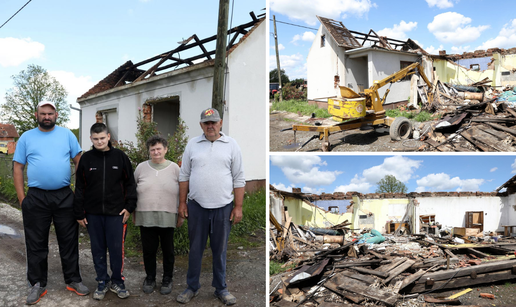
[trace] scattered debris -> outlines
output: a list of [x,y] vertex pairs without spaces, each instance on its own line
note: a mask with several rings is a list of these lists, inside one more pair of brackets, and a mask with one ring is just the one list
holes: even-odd
[[415,128],[420,141],[424,141],[424,145],[419,147],[418,151],[434,151],[451,152],[455,151],[466,152],[516,152],[516,131],[513,127],[516,123],[516,113],[513,109],[516,105],[516,93],[514,88],[506,87],[500,90],[494,89],[487,84],[492,81],[486,78],[481,81],[465,86],[446,84],[435,78],[432,96],[436,98],[422,107],[442,119],[424,123]]
[[[477,228],[456,227],[452,230],[435,228],[432,233],[411,234],[396,232],[382,234],[374,229],[351,229],[348,221],[326,228],[311,228],[294,224],[286,211],[280,222],[272,214],[270,234],[270,259],[283,262],[292,269],[284,273],[272,276],[270,280],[270,306],[337,306],[343,303],[372,306],[399,306],[400,302],[415,298],[422,303],[453,305],[460,305],[460,297],[473,289],[469,288],[446,298],[436,296],[437,291],[470,287],[476,285],[516,279],[516,263],[514,253],[516,246],[516,239],[489,232],[485,233]],[[422,231],[438,224],[432,216],[423,216]],[[495,299],[494,294],[480,293],[481,297]],[[341,238],[337,240],[323,239],[328,236]],[[279,238],[283,238],[285,245],[279,245]],[[465,243],[456,243],[456,238],[462,239]],[[374,239],[380,237],[384,240]]]

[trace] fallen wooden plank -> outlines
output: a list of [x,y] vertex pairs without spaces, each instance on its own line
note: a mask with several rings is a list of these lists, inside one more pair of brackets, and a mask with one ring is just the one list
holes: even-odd
[[394,294],[378,289],[374,289],[374,291],[370,288],[366,286],[357,283],[353,279],[347,278],[337,287],[340,289],[359,294],[368,298],[375,301],[381,302],[389,306],[394,306],[398,298],[398,294]]
[[[470,278],[469,276],[463,277],[455,277],[448,281],[448,279],[446,280],[434,281],[433,286],[426,286],[425,283],[416,283],[415,286],[409,289],[409,293],[418,293],[436,289],[440,290],[474,286],[475,285],[495,282],[507,280],[516,279],[516,275],[512,273],[512,270],[504,270],[502,271],[492,272],[484,274],[478,274],[476,278]],[[474,268],[478,268],[481,266],[477,266]],[[426,274],[424,278],[428,278]]]
[[415,283],[424,283],[426,278],[431,278],[437,281],[442,280],[447,280],[447,279],[465,276],[469,276],[472,272],[476,272],[479,275],[485,273],[510,269],[514,266],[516,266],[516,261],[512,260],[505,260],[503,261],[489,262],[478,266],[468,267],[451,270],[445,271],[441,271],[425,274],[424,279],[420,279]]
[[487,127],[483,126],[478,128],[485,132],[489,134],[494,136],[500,140],[505,140],[507,137],[508,136],[504,133],[491,128],[492,127]]
[[396,259],[390,264],[381,266],[374,271],[383,272],[388,272],[404,262],[409,258],[400,258]]
[[516,123],[516,118],[482,118],[476,117],[478,118],[473,118],[472,117],[471,122],[478,122],[485,123],[489,122],[500,123]]
[[404,289],[404,288],[413,283],[426,273],[426,271],[424,270],[420,270],[415,273],[411,275],[406,277],[403,281],[402,286],[401,284],[400,290]]
[[516,135],[516,130],[514,129],[513,129],[499,125],[495,123],[486,123],[494,128],[510,133],[514,135]]
[[[374,270],[367,269],[360,267],[349,267],[352,269],[362,273],[374,275],[383,278],[387,278],[389,275],[389,273],[385,272],[381,272]],[[336,265],[335,267],[337,267]]]
[[385,280],[385,284],[389,283],[392,279],[402,273],[409,268],[415,263],[415,261],[409,259],[404,262],[397,267],[390,271],[389,274],[388,278]]
[[452,258],[456,258],[458,257],[454,254],[448,249],[444,249],[443,251]]
[[483,131],[479,128],[478,127],[474,127],[470,129],[472,137],[476,140],[480,142],[491,148],[497,151],[505,151],[504,149],[500,147],[500,143],[498,139],[487,133]]
[[357,266],[365,266],[378,265],[380,264],[382,260],[366,260],[368,261],[363,261],[347,262],[340,264],[335,265],[336,268],[345,268]]
[[505,109],[512,115],[515,117],[516,117],[516,111],[515,111],[510,108]]
[[472,254],[473,254],[478,257],[481,258],[485,258],[489,256],[489,255],[486,254],[472,248],[467,248],[467,251]]
[[491,149],[480,142],[477,141],[473,139],[473,138],[470,131],[469,130],[465,130],[460,133],[465,139],[481,150],[485,152],[487,152],[491,151]]
[[324,283],[324,287],[325,287],[329,290],[357,304],[359,304],[365,300],[366,299],[362,296],[357,295],[353,295],[345,291],[338,289],[338,284],[337,284],[330,279]]
[[354,273],[355,272],[346,271],[339,273],[341,274],[348,277],[364,282],[368,285],[373,284],[376,280],[374,277],[366,275]]
[[462,304],[460,300],[458,299],[439,299],[435,298],[425,295],[424,298],[425,302],[437,304],[457,305],[461,305]]
[[386,256],[374,251],[369,249],[368,252],[369,253],[373,255],[379,259],[385,259],[383,260],[389,259]]

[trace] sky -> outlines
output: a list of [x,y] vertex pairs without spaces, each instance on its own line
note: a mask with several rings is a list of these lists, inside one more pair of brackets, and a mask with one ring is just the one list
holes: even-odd
[[[508,0],[487,1],[483,0],[374,0],[270,0],[270,15],[275,15],[280,56],[280,66],[292,80],[298,78],[306,78],[306,59],[320,24],[315,15],[341,21],[348,30],[367,33],[372,29],[379,35],[406,41],[409,37],[431,54],[438,54],[438,50],[446,50],[447,54],[452,54],[496,47],[501,48],[509,48],[516,47],[516,15],[514,11],[514,1]],[[270,20],[270,49],[269,66],[270,70],[276,68],[273,28],[273,22]],[[294,25],[279,23],[286,22]]]
[[[161,0],[115,0],[103,1],[97,0],[79,1],[57,0],[33,0],[13,18],[0,29],[0,104],[4,104],[6,91],[14,85],[11,76],[17,75],[31,64],[42,66],[63,85],[68,92],[67,102],[77,108],[76,99],[128,60],[136,63],[176,48],[179,42],[195,34],[202,39],[216,34],[217,29],[219,1],[201,0],[193,2]],[[263,14],[266,6],[265,0],[231,0],[230,4],[230,22],[232,27],[251,21],[249,12],[254,11],[256,15]],[[29,0],[2,0],[0,4],[0,25],[6,21]],[[79,128],[79,112],[71,110],[69,128]],[[233,2],[234,14],[231,8]],[[200,49],[194,51],[200,54]]]
[[357,191],[363,193],[375,193],[379,181],[387,175],[393,175],[407,186],[409,192],[450,192],[473,191],[492,192],[511,178],[516,174],[516,155],[411,155],[322,155],[296,154],[284,155],[270,153],[270,183],[278,189],[291,192],[293,187],[302,188],[302,192],[314,194]]

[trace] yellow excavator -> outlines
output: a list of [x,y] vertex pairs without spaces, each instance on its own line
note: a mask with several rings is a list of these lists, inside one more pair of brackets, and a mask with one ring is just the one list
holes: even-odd
[[312,126],[299,124],[295,124],[290,128],[281,131],[294,130],[294,142],[296,142],[296,131],[311,131],[319,133],[311,138],[299,147],[298,150],[302,148],[312,140],[318,138],[322,141],[322,151],[328,151],[332,148],[328,137],[332,133],[355,129],[365,126],[372,126],[385,125],[390,127],[389,134],[393,140],[400,140],[408,138],[411,134],[412,128],[411,122],[407,118],[403,117],[390,118],[386,116],[383,105],[390,90],[388,88],[382,98],[377,91],[387,84],[399,81],[407,76],[418,73],[428,86],[427,97],[429,102],[433,101],[432,92],[432,84],[425,75],[420,62],[416,62],[379,81],[375,81],[373,85],[362,93],[357,93],[345,86],[340,86],[341,98],[328,99],[328,112],[332,115],[334,120],[343,122],[335,125],[327,126]]

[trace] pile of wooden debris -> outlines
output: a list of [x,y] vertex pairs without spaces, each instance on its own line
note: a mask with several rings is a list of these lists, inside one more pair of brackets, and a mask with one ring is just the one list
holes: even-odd
[[[341,304],[355,304],[373,306],[394,306],[404,302],[405,306],[435,306],[431,304],[460,304],[460,294],[444,299],[436,297],[437,291],[467,287],[483,284],[516,279],[516,262],[514,253],[516,242],[514,238],[499,236],[486,236],[480,232],[474,235],[445,235],[444,231],[437,234],[399,235],[383,234],[385,241],[375,244],[364,243],[364,233],[354,233],[348,228],[350,224],[346,221],[337,227],[338,236],[320,234],[327,232],[334,235],[331,229],[309,229],[293,224],[288,217],[285,226],[278,228],[271,223],[270,259],[286,261],[284,266],[295,267],[284,273],[270,276],[270,306],[341,306]],[[410,300],[418,301],[422,304],[405,305]],[[284,245],[280,246],[278,238],[284,238]],[[492,298],[488,292],[484,297]]]
[[516,90],[511,87],[507,87],[502,90],[495,90],[484,84],[492,82],[487,78],[481,81],[465,86],[448,85],[438,80],[434,83],[433,92],[434,100],[426,103],[425,109],[434,112],[434,116],[438,116],[442,119],[429,123],[424,123],[413,128],[419,136],[419,140],[425,143],[418,148],[419,151],[436,151],[451,152],[455,151],[466,152],[496,152],[500,151],[507,152],[516,151],[516,124],[516,113],[513,109],[516,105]]

